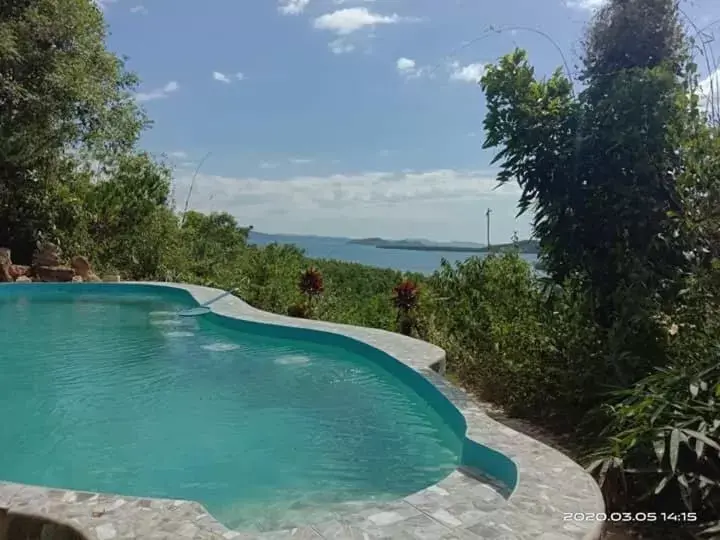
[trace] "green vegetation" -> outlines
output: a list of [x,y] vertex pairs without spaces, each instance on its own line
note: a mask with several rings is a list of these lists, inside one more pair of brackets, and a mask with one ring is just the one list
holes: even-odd
[[488,68],[481,84],[489,106],[485,122],[488,148],[498,148],[499,181],[520,183],[522,210],[534,210],[534,228],[546,277],[539,278],[514,250],[453,265],[445,264],[429,278],[330,260],[310,260],[293,246],[248,246],[247,231],[228,215],[190,212],[181,219],[172,210],[169,170],[137,148],[138,135],[147,122],[132,97],[135,79],[105,47],[102,15],[88,0],[38,0],[0,4],[0,246],[12,247],[15,262],[28,263],[37,239],[57,241],[67,254],[87,254],[102,271],[116,270],[126,278],[181,281],[236,289],[250,304],[271,311],[412,333],[446,349],[453,374],[482,397],[560,433],[572,434],[602,485],[610,509],[697,513],[699,526],[661,534],[666,539],[717,527],[720,519],[720,251],[720,137],[699,106],[692,44],[682,30],[675,0],[611,0],[596,15],[585,41],[580,94],[559,70],[546,80],[537,79],[524,51],[516,50]]

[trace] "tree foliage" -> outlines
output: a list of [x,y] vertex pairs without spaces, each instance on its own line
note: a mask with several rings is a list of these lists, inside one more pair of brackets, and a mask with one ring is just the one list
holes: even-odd
[[0,9],[0,244],[10,246],[19,261],[27,261],[37,239],[42,235],[54,235],[58,226],[57,218],[72,213],[74,179],[78,168],[89,161],[97,163],[103,171],[114,172],[119,160],[132,150],[146,121],[130,94],[137,79],[124,69],[123,62],[105,48],[105,27],[102,15],[93,3],[83,0],[22,0],[3,3]]
[[[691,507],[706,519],[718,519],[718,432],[712,421],[715,397],[708,366],[717,364],[719,300],[717,282],[719,221],[717,217],[718,163],[717,134],[698,106],[696,68],[690,57],[691,44],[680,22],[677,0],[610,0],[597,12],[587,33],[582,71],[577,82],[557,71],[545,80],[537,79],[524,51],[516,50],[488,69],[481,83],[488,102],[485,148],[499,148],[500,182],[518,182],[522,190],[520,211],[534,210],[534,229],[541,246],[543,263],[553,283],[544,333],[552,345],[542,356],[542,364],[567,383],[566,390],[541,385],[551,397],[539,405],[550,412],[564,411],[579,422],[599,417],[605,425],[598,469],[604,479],[610,472],[623,482],[604,484],[610,505],[652,504],[676,511]],[[656,473],[648,474],[653,448],[668,437],[674,453],[682,455],[682,475],[674,460],[655,463]],[[703,405],[696,403],[699,394],[691,389],[704,380]],[[568,353],[583,355],[568,364]],[[588,433],[599,425],[588,421]],[[576,95],[576,82],[583,87]]]

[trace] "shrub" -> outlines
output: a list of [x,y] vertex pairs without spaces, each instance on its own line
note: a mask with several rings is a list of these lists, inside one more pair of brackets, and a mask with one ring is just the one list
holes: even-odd
[[287,314],[292,317],[301,318],[305,319],[310,318],[310,313],[308,309],[307,304],[303,303],[296,303],[291,305],[288,309]]
[[310,267],[301,274],[298,286],[299,290],[310,299],[319,295],[324,291],[323,278],[321,273],[315,267]]
[[400,332],[405,335],[411,335],[414,324],[413,318],[411,314],[418,305],[419,295],[419,289],[415,282],[409,279],[405,279],[393,288],[392,298],[392,302],[397,312],[397,320]]
[[687,283],[682,302],[669,313],[656,316],[658,327],[664,330],[665,364],[633,385],[617,392],[602,407],[608,418],[608,423],[602,434],[605,438],[599,450],[591,455],[596,459],[590,467],[600,482],[611,509],[651,509],[657,512],[695,512],[705,528],[720,517],[720,371],[720,311],[712,300],[717,281],[717,270],[697,272]]
[[543,389],[537,386],[542,379],[544,370],[542,359],[549,345],[541,314],[541,296],[537,281],[529,264],[516,253],[512,252],[483,258],[471,258],[454,266],[445,262],[429,281],[432,293],[422,305],[420,319],[421,334],[447,349],[449,368],[485,398],[507,407],[512,412],[526,411],[543,399]]
[[604,433],[608,438],[606,447],[594,455],[599,458],[590,467],[600,482],[611,510],[632,508],[668,512],[696,512],[700,521],[716,520],[720,509],[720,407],[717,402],[720,397],[720,348],[716,348],[707,362],[711,366],[699,371],[696,363],[659,370],[632,387],[617,394],[619,401],[613,405],[607,405],[611,421]]
[[298,289],[305,297],[305,308],[308,316],[312,316],[314,306],[313,301],[323,293],[324,289],[324,284],[322,275],[319,270],[313,267],[310,267],[301,274],[298,284]]

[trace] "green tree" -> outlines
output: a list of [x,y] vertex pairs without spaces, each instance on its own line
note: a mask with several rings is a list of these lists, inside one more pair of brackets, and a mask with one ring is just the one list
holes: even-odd
[[159,278],[166,272],[163,262],[171,245],[170,239],[179,230],[176,216],[169,211],[170,175],[168,170],[158,165],[145,153],[129,153],[117,159],[117,164],[107,178],[92,182],[84,196],[84,226],[80,223],[66,235],[70,240],[74,234],[86,232],[90,245],[88,252],[97,259],[122,271],[128,277],[137,279],[146,278]]
[[587,293],[594,319],[634,358],[630,366],[618,364],[618,376],[626,383],[647,372],[649,358],[661,354],[656,345],[659,330],[648,313],[671,306],[682,287],[681,278],[689,269],[686,253],[691,248],[679,217],[684,211],[678,180],[688,166],[684,147],[698,129],[696,101],[689,96],[693,74],[675,0],[611,0],[596,14],[585,44],[584,67],[580,80],[586,87],[576,98],[572,82],[558,71],[545,81],[537,81],[523,51],[516,51],[488,70],[481,83],[488,99],[486,147],[502,147],[495,160],[501,162],[500,182],[517,181],[522,188],[521,211],[535,209],[534,228],[541,245],[547,271],[559,284],[570,277],[581,281]]
[[105,26],[101,12],[88,0],[13,0],[0,5],[0,245],[10,246],[19,261],[28,261],[39,235],[55,237],[58,213],[67,216],[72,212],[60,206],[76,203],[66,189],[83,163],[93,162],[101,172],[111,172],[119,158],[131,150],[147,121],[131,95],[137,79],[125,70],[123,61],[105,48]]
[[183,217],[181,233],[183,255],[186,259],[185,264],[188,271],[202,282],[208,284],[222,285],[227,288],[238,284],[228,283],[232,280],[228,274],[236,274],[242,271],[242,260],[247,256],[247,241],[249,228],[239,226],[236,219],[228,213],[214,213],[207,215],[193,211],[189,211]]
[[500,147],[501,182],[517,181],[522,189],[521,210],[535,210],[534,229],[540,243],[545,266],[557,289],[548,297],[547,331],[552,346],[543,352],[543,368],[566,387],[540,385],[552,397],[537,404],[580,420],[589,410],[602,411],[605,428],[596,469],[611,509],[634,507],[668,512],[697,511],[702,521],[718,519],[720,445],[716,415],[717,320],[720,316],[719,225],[717,206],[720,183],[718,134],[698,108],[696,69],[690,58],[691,43],[683,32],[677,0],[610,0],[596,13],[587,34],[581,75],[582,91],[576,96],[572,82],[559,71],[546,80],[537,80],[524,52],[516,51],[488,70],[481,83],[488,100],[486,147]]

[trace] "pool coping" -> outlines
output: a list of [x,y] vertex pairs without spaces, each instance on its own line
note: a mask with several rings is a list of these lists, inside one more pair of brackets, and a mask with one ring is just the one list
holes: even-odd
[[[490,418],[469,395],[444,379],[445,351],[432,344],[383,330],[281,316],[256,309],[234,296],[227,296],[212,304],[212,311],[218,315],[254,322],[316,330],[343,335],[373,346],[425,376],[464,415],[467,425],[466,437],[505,455],[515,463],[519,477],[517,485],[503,505],[490,504],[488,485],[459,468],[439,483],[397,501],[354,503],[345,506],[345,511],[329,515],[327,520],[309,526],[259,533],[230,530],[218,522],[198,502],[116,496],[0,482],[0,508],[8,508],[9,513],[41,516],[74,527],[90,540],[169,539],[179,540],[317,539],[353,539],[388,538],[464,540],[483,539],[593,540],[600,539],[605,523],[596,517],[606,510],[598,485],[582,467],[563,454]],[[101,286],[136,285],[166,287],[185,290],[200,304],[215,298],[224,291],[203,286],[156,282],[124,282],[119,284],[109,283]],[[572,513],[585,515],[583,520],[567,519]]]

